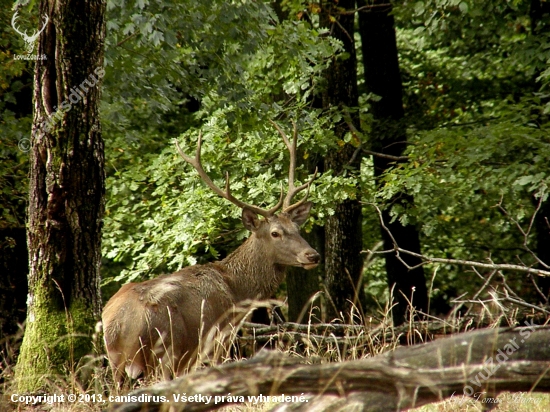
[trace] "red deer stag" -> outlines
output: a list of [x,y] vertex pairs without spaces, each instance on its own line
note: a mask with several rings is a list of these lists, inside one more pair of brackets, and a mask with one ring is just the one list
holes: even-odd
[[[283,279],[286,266],[296,266],[311,269],[317,266],[321,256],[300,236],[299,227],[307,220],[312,204],[306,201],[310,185],[316,176],[297,188],[294,184],[297,132],[295,125],[292,143],[278,125],[272,122],[280,133],[290,153],[289,180],[289,190],[284,200],[282,190],[278,205],[268,210],[250,205],[234,198],[230,191],[229,176],[226,175],[225,191],[216,186],[203,169],[200,158],[202,139],[200,133],[195,159],[185,155],[176,142],[177,149],[182,158],[196,169],[203,181],[216,193],[241,208],[243,225],[252,233],[240,247],[221,261],[184,268],[177,272],[140,283],[127,283],[107,302],[102,316],[105,344],[116,381],[122,382],[124,370],[133,380],[143,373],[149,375],[160,362],[164,379],[181,374],[196,361],[199,343],[214,326],[222,327],[229,322],[227,315],[237,303],[249,299],[265,299],[271,297]],[[291,204],[293,196],[307,188],[305,196],[297,203]],[[282,212],[275,214],[282,207]]]

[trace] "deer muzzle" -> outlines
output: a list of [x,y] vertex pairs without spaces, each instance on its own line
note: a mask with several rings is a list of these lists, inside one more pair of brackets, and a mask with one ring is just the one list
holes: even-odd
[[320,256],[317,252],[312,250],[311,252],[308,252],[304,254],[305,260],[307,260],[307,262],[302,262],[301,265],[304,269],[308,270],[313,269],[318,266],[318,265],[320,261]]

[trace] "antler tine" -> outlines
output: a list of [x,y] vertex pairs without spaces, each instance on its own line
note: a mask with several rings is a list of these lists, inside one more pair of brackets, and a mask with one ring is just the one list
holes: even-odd
[[201,178],[213,192],[226,199],[240,208],[247,208],[253,211],[257,214],[267,218],[271,217],[279,209],[283,203],[283,195],[282,184],[281,187],[281,193],[279,201],[276,206],[268,210],[265,210],[256,206],[246,203],[237,199],[231,194],[229,174],[227,171],[226,176],[225,191],[222,190],[217,186],[213,182],[202,167],[201,159],[202,137],[202,130],[199,135],[195,157],[194,159],[184,153],[176,140],[175,143],[178,153],[184,160],[195,168]]
[[287,213],[293,210],[303,204],[307,199],[309,195],[311,183],[316,179],[318,171],[318,170],[317,166],[312,177],[307,183],[305,183],[297,188],[295,188],[294,195],[307,188],[307,190],[305,196],[298,202],[294,204],[288,206],[283,209],[284,210],[282,211]]
[[[296,123],[292,120],[293,128],[293,133],[292,144],[288,137],[277,123],[270,119],[270,121],[278,131],[289,151],[290,156],[289,173],[288,185],[289,189],[283,203],[283,212],[289,212],[304,203],[308,197],[311,183],[315,180],[318,172],[316,167],[313,177],[307,182],[296,188],[294,184],[295,179],[296,159],[296,153],[298,132]],[[292,205],[291,203],[294,196],[298,193],[307,188],[306,195],[298,202]]]
[[[292,149],[292,147],[288,138],[286,134],[285,133],[276,122],[270,119],[269,118],[270,123],[275,127],[283,139],[283,140],[289,151],[293,150]],[[296,126],[295,124],[293,121],[293,125]],[[296,131],[296,127],[295,128],[295,133]]]

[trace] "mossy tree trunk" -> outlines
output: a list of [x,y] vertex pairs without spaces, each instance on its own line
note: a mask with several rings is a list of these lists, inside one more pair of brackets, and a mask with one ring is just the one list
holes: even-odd
[[[392,6],[387,1],[375,0],[370,9],[363,9],[359,16],[359,21],[365,77],[365,81],[368,91],[380,97],[380,100],[370,102],[374,121],[371,134],[371,148],[376,152],[396,157],[401,156],[406,148],[407,140],[402,97],[402,85],[399,66]],[[385,262],[388,284],[393,293],[394,300],[397,304],[392,309],[394,323],[401,324],[406,320],[410,301],[417,310],[427,312],[428,300],[425,276],[422,265],[410,270],[393,254],[385,254]],[[412,225],[403,225],[399,220],[391,221],[390,206],[397,203],[407,204],[413,201],[412,196],[405,193],[398,193],[389,203],[388,207],[381,212],[385,224],[400,247],[420,254],[420,243],[418,229]],[[384,173],[396,163],[393,159],[375,155],[373,160],[375,179],[379,182]],[[386,230],[382,229],[382,236],[385,250],[393,249],[393,242]],[[420,265],[420,259],[410,256],[402,256],[409,266]],[[366,6],[366,1],[360,0],[357,6],[362,7]]]
[[[360,307],[363,298],[361,281],[363,263],[360,253],[362,249],[362,215],[359,192],[358,190],[356,198],[346,200],[336,206],[334,215],[328,218],[325,227],[325,284],[328,295],[327,312],[328,318],[339,317],[342,312],[347,322],[353,302]],[[330,28],[331,35],[342,42],[347,58],[337,57],[326,72],[327,87],[323,97],[323,107],[328,108],[335,107],[349,111],[350,120],[355,127],[359,127],[358,117],[352,112],[358,105],[358,99],[355,46],[354,39],[354,13],[342,12],[355,9],[355,1],[345,0],[332,0],[322,2],[321,25]],[[361,156],[354,156],[356,149],[352,144],[344,143],[344,137],[351,130],[346,121],[342,120],[334,130],[340,144],[340,149],[327,154],[324,164],[324,170],[331,170],[335,173],[353,173],[359,170]]]
[[98,113],[101,78],[104,74],[103,65],[105,2],[88,0],[41,0],[40,5],[40,16],[48,15],[49,22],[39,39],[38,54],[47,58],[36,62],[34,82],[34,115],[33,119],[28,212],[29,288],[26,329],[16,369],[18,393],[39,391],[77,367],[76,362],[93,351],[92,335],[101,310],[99,283],[101,224],[104,207],[104,150]]

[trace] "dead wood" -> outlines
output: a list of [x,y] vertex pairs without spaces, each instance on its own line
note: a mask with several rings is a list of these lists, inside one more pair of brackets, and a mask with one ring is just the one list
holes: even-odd
[[513,319],[487,313],[478,314],[474,313],[461,317],[451,317],[447,319],[438,319],[426,321],[417,321],[394,327],[384,323],[377,324],[357,325],[330,323],[304,324],[289,322],[273,325],[268,325],[244,322],[240,327],[242,334],[235,339],[243,347],[252,344],[260,348],[269,343],[279,342],[288,345],[296,343],[304,343],[318,347],[329,345],[334,343],[352,345],[357,349],[362,346],[370,347],[374,342],[383,343],[391,343],[400,342],[406,344],[424,343],[445,336],[469,331],[475,329],[500,326],[509,327],[517,325],[519,319],[531,318],[535,317],[535,324],[545,324],[546,318],[527,310],[515,309]]
[[[453,397],[488,395],[492,397],[503,391],[527,391],[550,392],[550,327],[531,326],[520,328],[485,329],[456,335],[424,344],[400,348],[371,358],[337,363],[308,363],[308,359],[293,357],[278,352],[264,351],[249,360],[205,369],[183,377],[132,392],[137,401],[112,404],[109,410],[119,412],[142,411],[201,411],[212,410],[237,401],[248,401],[250,396],[274,396],[279,395],[303,397],[300,402],[286,403],[275,408],[298,411],[315,410],[330,410],[395,411],[419,406]],[[181,397],[184,393],[187,398],[194,395],[211,396],[210,401],[181,402]],[[153,399],[146,396],[165,396],[166,402],[137,402],[140,395],[142,400]],[[174,400],[180,395],[180,402]]]

